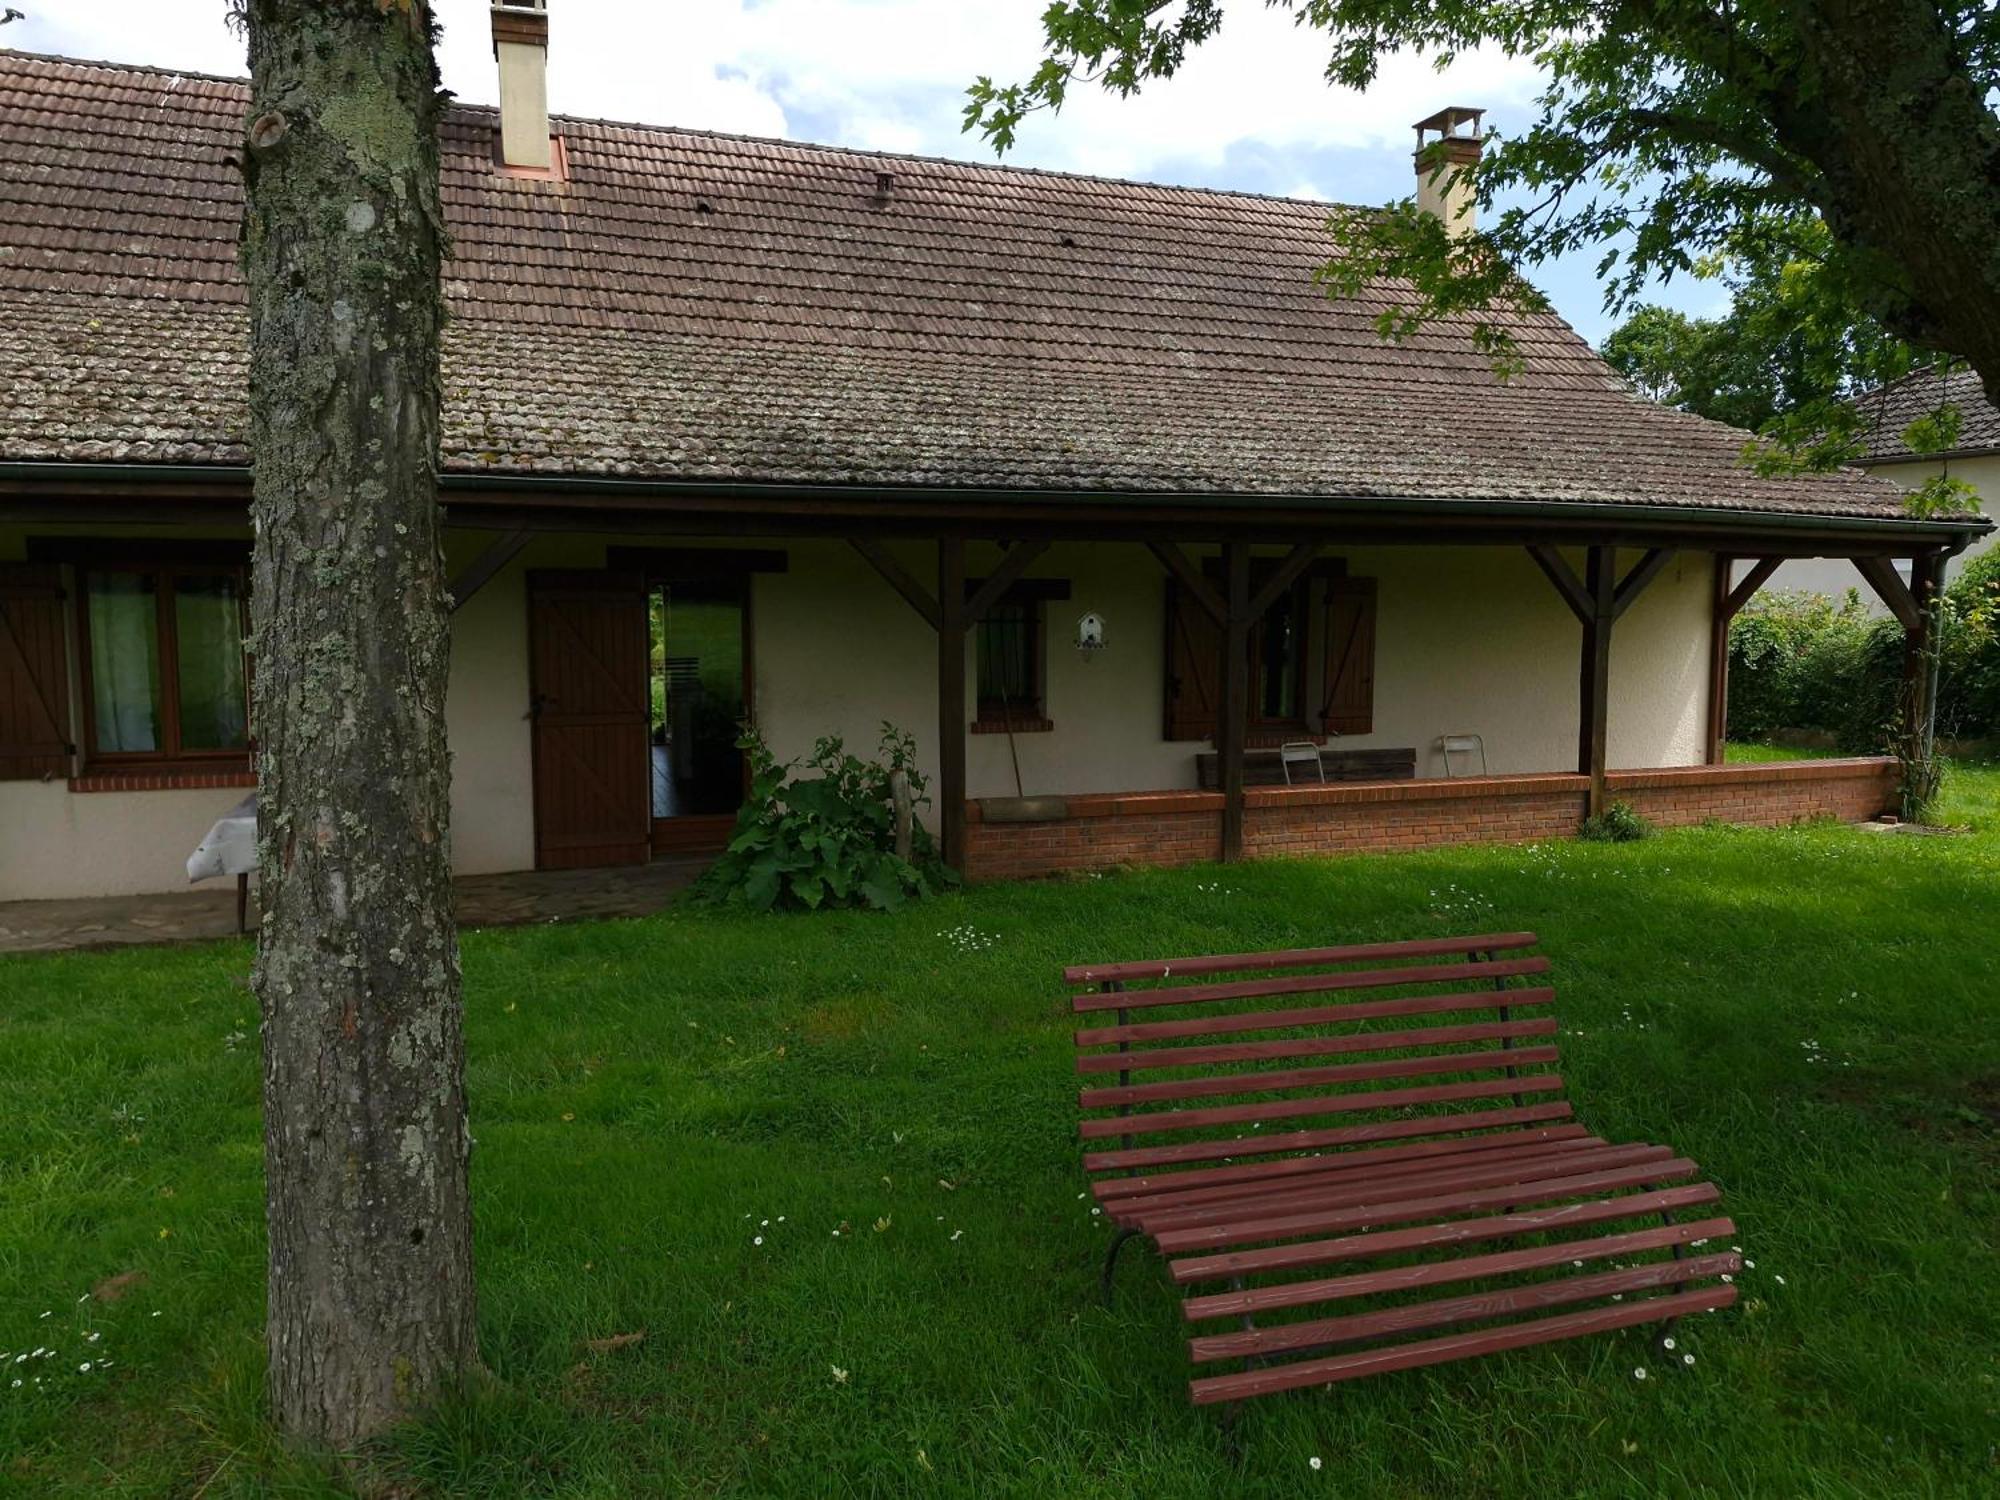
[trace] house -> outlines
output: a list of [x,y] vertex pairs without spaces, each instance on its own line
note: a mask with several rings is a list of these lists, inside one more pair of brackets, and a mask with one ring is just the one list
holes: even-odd
[[[1394,289],[1330,301],[1311,278],[1327,253],[1323,204],[548,116],[540,103],[547,19],[538,7],[497,8],[503,105],[448,112],[442,182],[451,231],[440,488],[456,604],[449,702],[455,868],[464,873],[631,862],[718,843],[743,790],[732,725],[748,716],[784,757],[831,733],[867,750],[885,719],[917,734],[944,851],[974,879],[1104,865],[1565,834],[1610,797],[1665,821],[1869,816],[1892,800],[1888,761],[1723,767],[1717,741],[1732,558],[1855,557],[1895,589],[1889,559],[1916,559],[1920,584],[1986,523],[1911,519],[1892,485],[1856,472],[1764,479],[1739,464],[1740,434],[1636,399],[1557,316],[1515,316],[1526,372],[1503,384],[1457,324],[1386,344],[1373,327]],[[0,899],[172,889],[190,847],[252,780],[242,632],[249,544],[245,293],[236,265],[243,82],[8,53],[0,68]],[[1477,153],[1470,111],[1428,120],[1453,163]],[[1329,781],[1276,755],[1298,741],[1323,749]],[[1426,189],[1451,203],[1464,181],[1448,173]]]
[[[1979,376],[1968,368],[1949,371],[1920,370],[1856,398],[1853,404],[1861,415],[1862,450],[1854,466],[1911,490],[1941,472],[1964,481],[1980,494],[1982,514],[1994,515],[2000,501],[2000,412],[1986,399]],[[1838,600],[1857,588],[1862,605],[1873,613],[1888,614],[1888,606],[1856,577],[1853,568],[1837,558],[1786,561],[1764,584],[1767,589],[1820,593]],[[1903,438],[1911,424],[1949,405],[1961,415],[1956,445],[1943,452],[1917,452]],[[1989,530],[1947,561],[1946,579],[1993,544],[1995,533]],[[1907,563],[1899,571],[1907,582]]]

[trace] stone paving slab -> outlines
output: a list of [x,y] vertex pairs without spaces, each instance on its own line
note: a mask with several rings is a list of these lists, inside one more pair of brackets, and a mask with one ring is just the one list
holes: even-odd
[[[0,952],[43,952],[223,939],[236,935],[234,881],[222,881],[203,888],[160,894],[0,903]],[[640,916],[660,910],[701,872],[709,860],[699,856],[658,859],[647,865],[606,869],[522,872],[464,877],[455,882],[460,925],[474,927]]]

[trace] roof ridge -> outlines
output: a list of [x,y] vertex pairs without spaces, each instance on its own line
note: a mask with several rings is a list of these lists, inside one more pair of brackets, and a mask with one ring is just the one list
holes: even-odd
[[[1884,401],[1892,394],[1919,381],[1950,383],[1966,380],[1979,384],[1980,376],[1969,364],[1961,363],[1940,376],[1935,364],[1912,368],[1904,374],[1858,393],[1848,399],[1848,404],[1859,407]],[[1982,389],[1980,399],[1985,400]]]
[[60,54],[29,51],[25,49],[0,47],[0,61],[42,62],[120,72],[179,78],[197,81],[247,85],[249,81],[245,76],[206,73],[195,70],[140,63],[132,63],[100,58],[82,58]]
[[[1306,198],[1227,187],[1206,186],[1052,168],[983,161],[917,152],[902,152],[668,124],[551,113],[552,122],[669,135],[883,161],[952,167],[1005,177],[1027,176],[1187,194],[1202,197],[1220,197],[1334,210],[1371,211],[1368,205]],[[0,47],[0,61],[44,62],[114,72],[247,86],[248,78],[106,59],[88,59]],[[454,96],[447,108],[449,114],[487,116],[498,114],[497,105],[461,101]]]

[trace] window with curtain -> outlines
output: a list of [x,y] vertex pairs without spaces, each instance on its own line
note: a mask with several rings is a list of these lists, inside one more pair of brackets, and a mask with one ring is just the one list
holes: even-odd
[[179,568],[93,568],[85,571],[83,621],[89,682],[90,753],[97,758],[199,758],[242,755],[248,748],[247,684],[243,651],[245,587],[242,569],[212,566]]

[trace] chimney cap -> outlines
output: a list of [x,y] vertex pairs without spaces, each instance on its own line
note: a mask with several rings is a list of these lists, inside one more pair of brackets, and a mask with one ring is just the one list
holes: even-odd
[[496,54],[502,42],[546,48],[548,44],[548,20],[545,0],[496,0],[490,7],[492,34]]
[[[1426,132],[1435,132],[1440,139],[1455,138],[1477,138],[1485,109],[1460,106],[1448,106],[1415,124],[1419,146],[1424,145]],[[1461,131],[1460,126],[1470,125],[1469,131]]]

